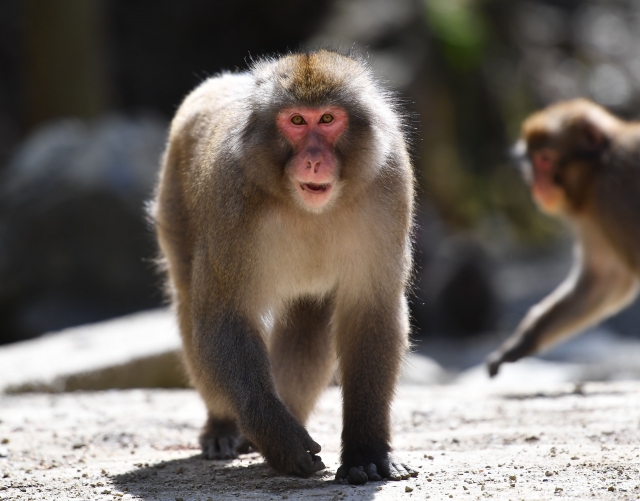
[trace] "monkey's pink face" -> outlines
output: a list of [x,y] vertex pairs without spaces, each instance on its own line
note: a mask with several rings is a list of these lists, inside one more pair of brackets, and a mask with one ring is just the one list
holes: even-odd
[[554,182],[554,177],[558,161],[558,154],[554,149],[548,148],[544,148],[534,152],[530,155],[533,166],[533,173],[532,194],[534,199],[542,210],[550,214],[556,214],[562,211],[564,200],[564,190]]
[[281,132],[292,145],[294,149],[294,155],[290,164],[289,176],[295,190],[305,205],[312,209],[319,209],[328,203],[335,192],[338,172],[335,151],[335,144],[347,124],[347,114],[343,109],[329,106],[320,108],[313,108],[293,107],[282,110],[277,117],[278,126]]

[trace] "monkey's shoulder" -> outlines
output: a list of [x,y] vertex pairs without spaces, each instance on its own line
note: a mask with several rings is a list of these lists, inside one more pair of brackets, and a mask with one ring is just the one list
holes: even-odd
[[204,106],[211,107],[209,106],[221,107],[250,95],[254,84],[254,80],[253,75],[246,73],[225,73],[209,78],[204,81],[189,94],[185,100],[184,105],[190,106],[193,104],[198,108]]
[[253,77],[247,73],[224,73],[205,80],[186,97],[180,106],[172,122],[172,131],[187,131],[194,127],[214,126],[223,122],[237,118],[252,91],[253,85]]

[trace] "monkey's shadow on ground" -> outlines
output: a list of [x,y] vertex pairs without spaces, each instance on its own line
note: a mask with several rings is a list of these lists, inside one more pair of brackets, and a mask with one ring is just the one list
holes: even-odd
[[311,489],[324,498],[346,494],[347,490],[357,490],[358,498],[364,500],[373,499],[378,487],[385,482],[369,482],[362,486],[353,486],[334,480],[335,471],[327,469],[309,478],[303,478],[279,475],[265,462],[259,454],[255,453],[241,456],[241,464],[236,460],[207,460],[200,454],[185,458],[150,464],[138,464],[136,469],[119,475],[114,475],[110,478],[120,490],[146,500],[161,498],[176,499],[189,499],[196,494],[200,497],[218,499],[225,495],[247,499],[269,499],[277,496],[306,497]]
[[606,396],[623,395],[628,392],[614,391],[594,391],[584,392],[582,384],[576,384],[574,389],[570,391],[550,392],[540,392],[524,394],[506,394],[500,397],[506,400],[522,400],[545,399],[556,399],[578,395],[587,398],[590,396]]

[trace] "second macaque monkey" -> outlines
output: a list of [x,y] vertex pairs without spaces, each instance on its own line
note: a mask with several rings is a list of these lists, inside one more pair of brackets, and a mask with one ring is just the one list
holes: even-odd
[[565,219],[575,231],[576,241],[574,266],[568,278],[552,293],[531,309],[512,336],[487,358],[488,369],[491,376],[497,375],[501,363],[515,361],[569,337],[617,312],[629,304],[637,296],[640,273],[640,123],[625,122],[594,103],[581,99],[556,104],[532,115],[523,123],[521,139],[515,148],[521,155],[534,200],[543,211]]
[[248,72],[222,75],[207,80],[185,99],[172,123],[154,211],[160,247],[167,264],[172,298],[178,316],[188,370],[208,409],[208,420],[200,437],[204,456],[213,459],[236,457],[242,434],[278,472],[306,476],[326,467],[317,455],[321,448],[303,427],[320,393],[330,381],[337,358],[343,401],[342,462],[336,476],[356,483],[383,478],[405,479],[418,473],[390,456],[390,409],[402,359],[408,344],[409,321],[405,294],[410,270],[414,180],[401,120],[393,102],[360,60],[324,50],[259,61]]

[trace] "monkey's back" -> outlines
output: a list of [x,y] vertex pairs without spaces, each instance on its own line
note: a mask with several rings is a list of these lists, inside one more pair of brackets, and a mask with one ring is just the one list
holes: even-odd
[[[611,239],[626,262],[636,273],[640,278],[640,196],[640,148],[616,148],[614,144],[608,163],[597,173],[596,186],[597,193],[594,198],[596,202],[593,212],[595,218],[599,221],[603,230]],[[640,137],[636,137],[635,141],[640,143]]]
[[[159,209],[172,205],[170,193],[177,199],[179,193],[183,193],[182,203],[192,208],[198,203],[191,198],[204,196],[201,189],[209,182],[217,183],[215,177],[221,164],[230,162],[228,156],[233,148],[248,113],[246,102],[253,85],[253,79],[249,73],[225,74],[208,79],[190,93],[184,100],[171,123],[167,147],[162,162],[158,195]],[[189,210],[190,217],[196,216],[198,211]]]

